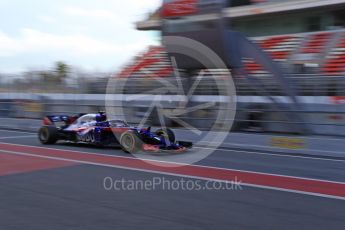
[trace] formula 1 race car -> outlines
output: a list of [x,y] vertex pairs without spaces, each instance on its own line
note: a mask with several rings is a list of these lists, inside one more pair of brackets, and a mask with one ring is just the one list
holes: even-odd
[[159,129],[154,132],[151,131],[151,127],[145,128],[130,127],[125,121],[119,120],[107,120],[107,116],[102,112],[95,114],[80,114],[76,116],[48,116],[43,119],[43,126],[39,129],[38,136],[41,143],[46,145],[55,143],[59,140],[77,143],[83,143],[92,144],[98,146],[120,146],[126,153],[136,153],[140,151],[160,152],[163,151],[184,152],[188,149],[192,148],[193,144],[190,142],[180,141],[176,141],[174,132],[170,129]]

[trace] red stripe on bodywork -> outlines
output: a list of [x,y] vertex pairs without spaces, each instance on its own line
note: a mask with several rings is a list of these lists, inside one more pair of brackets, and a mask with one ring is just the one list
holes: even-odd
[[[227,181],[242,181],[242,183],[288,190],[292,190],[302,192],[320,194],[330,196],[345,197],[345,183],[340,183],[323,181],[310,179],[290,177],[279,175],[270,175],[253,172],[247,172],[235,170],[192,165],[183,166],[172,163],[161,163],[147,160],[147,162],[134,158],[128,158],[116,156],[102,155],[96,154],[54,149],[49,149],[30,146],[23,146],[0,143],[0,149],[7,151],[22,152],[33,154],[39,156],[52,157],[56,157],[70,160],[79,161],[92,164],[98,164],[130,168],[135,169],[148,170],[157,172],[177,174],[183,176],[199,177]],[[151,162],[152,164],[146,163]]]

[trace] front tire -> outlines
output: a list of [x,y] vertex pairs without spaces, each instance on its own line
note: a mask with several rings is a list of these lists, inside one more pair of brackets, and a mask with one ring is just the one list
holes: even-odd
[[160,129],[156,131],[156,135],[159,136],[167,136],[170,142],[171,143],[175,143],[176,140],[174,132],[170,129],[167,128],[166,130]]
[[56,127],[54,126],[44,126],[42,127],[41,127],[38,133],[38,137],[41,143],[46,145],[55,144],[58,140],[58,131]]
[[123,133],[120,138],[120,144],[122,148],[123,151],[127,153],[137,153],[141,148],[142,142],[138,135],[138,134],[135,133],[130,131],[126,131],[128,132]]

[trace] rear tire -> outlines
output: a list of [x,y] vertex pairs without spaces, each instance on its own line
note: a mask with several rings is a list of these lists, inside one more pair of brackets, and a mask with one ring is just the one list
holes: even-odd
[[51,144],[55,144],[58,140],[58,129],[54,126],[44,126],[42,127],[41,127],[38,133],[38,137],[41,143],[47,145]]
[[141,150],[142,141],[141,140],[137,133],[129,131],[123,133],[120,138],[120,144],[123,151],[127,153],[136,153]]

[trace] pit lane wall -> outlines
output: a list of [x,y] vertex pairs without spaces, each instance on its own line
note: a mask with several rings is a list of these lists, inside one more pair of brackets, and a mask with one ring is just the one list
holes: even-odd
[[[240,151],[247,152],[278,153],[296,155],[305,155],[319,157],[327,157],[345,159],[345,138],[334,138],[326,136],[314,136],[306,137],[308,136],[280,135],[273,135],[253,133],[235,133],[227,133],[224,142],[219,146],[222,148]],[[3,129],[18,130],[32,132],[37,132],[37,131],[41,125],[41,120],[33,119],[0,118],[0,131]],[[198,136],[189,130],[183,129],[174,129],[175,134],[179,140],[191,141],[195,143],[197,147],[206,148],[213,148],[214,144],[208,140],[203,140],[206,135],[211,134],[205,131],[199,136]]]

